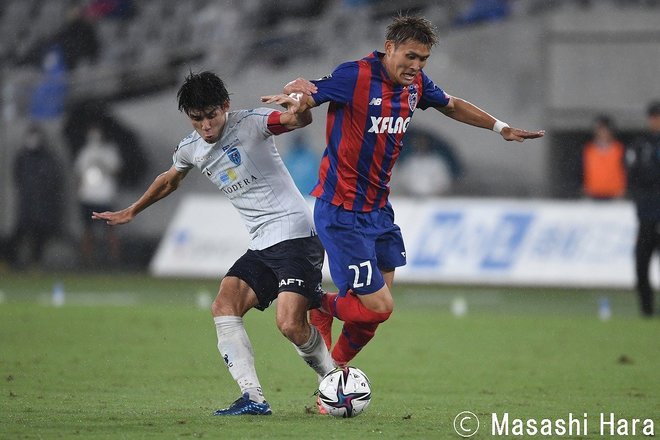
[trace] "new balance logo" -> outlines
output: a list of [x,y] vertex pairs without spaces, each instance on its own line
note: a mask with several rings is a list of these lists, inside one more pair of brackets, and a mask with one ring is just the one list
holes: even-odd
[[374,105],[378,106],[381,105],[382,99],[383,98],[372,98],[372,99],[369,103],[369,105]]
[[411,119],[410,117],[405,118],[399,117],[395,118],[390,116],[391,117],[373,117],[372,115],[371,120],[372,125],[368,132],[371,133],[405,133],[408,125]]

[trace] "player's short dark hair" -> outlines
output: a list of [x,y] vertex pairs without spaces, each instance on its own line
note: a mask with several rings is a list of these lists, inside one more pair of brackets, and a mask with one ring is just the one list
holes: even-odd
[[411,16],[398,14],[388,26],[386,30],[386,40],[393,41],[396,47],[404,43],[409,40],[415,41],[427,46],[430,49],[437,43],[438,39],[435,26],[428,20],[422,17],[416,16]]
[[212,107],[224,107],[230,101],[228,92],[223,81],[214,73],[209,71],[204,71],[199,73],[190,72],[177,93],[178,105],[179,110],[188,114],[192,110],[203,110]]

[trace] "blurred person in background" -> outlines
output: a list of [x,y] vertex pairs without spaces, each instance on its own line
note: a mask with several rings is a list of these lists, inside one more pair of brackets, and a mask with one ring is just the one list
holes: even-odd
[[413,16],[397,16],[387,28],[384,52],[375,51],[360,60],[342,63],[332,73],[312,82],[299,77],[285,85],[283,93],[300,92],[304,94],[303,105],[314,107],[329,101],[326,132],[327,142],[319,171],[319,182],[310,193],[315,196],[314,223],[328,255],[331,275],[340,293],[323,295],[321,308],[310,311],[311,321],[320,331],[329,347],[332,341],[331,327],[334,316],[344,321],[343,329],[332,351],[333,360],[339,365],[346,365],[373,338],[379,325],[390,317],[395,305],[391,292],[395,269],[406,264],[406,252],[400,229],[394,222],[394,212],[388,199],[391,172],[401,149],[401,141],[416,108],[433,108],[459,122],[494,131],[506,141],[521,141],[542,137],[544,131],[529,131],[511,127],[465,100],[447,94],[428,77],[423,70],[437,41],[435,27],[425,18]]
[[[94,211],[109,211],[113,209],[118,193],[118,177],[122,167],[122,161],[119,150],[115,144],[107,141],[100,126],[90,125],[86,137],[86,142],[79,152],[74,165],[77,187],[77,193],[83,227],[81,241],[81,251],[82,263],[94,268],[98,266],[103,258],[103,263],[119,264],[120,250],[120,244],[119,239],[114,230],[103,225],[94,223],[91,216]],[[110,257],[108,262],[105,257]]]
[[121,155],[122,165],[119,176],[119,184],[122,190],[135,188],[144,183],[144,174],[148,167],[148,159],[139,135],[133,127],[114,115],[111,107],[105,100],[91,99],[71,103],[68,107],[67,113],[64,119],[62,131],[72,156],[76,157],[85,144],[90,127],[99,127],[107,141],[117,146]]
[[[264,103],[284,105],[288,110],[282,112],[267,108],[229,111],[230,99],[223,81],[215,73],[207,72],[189,74],[177,94],[179,108],[190,120],[194,130],[178,144],[174,152],[172,166],[158,176],[142,196],[128,207],[116,212],[94,212],[92,218],[115,225],[128,223],[146,208],[175,191],[192,168],[198,168],[231,202],[241,216],[250,235],[249,250],[235,262],[221,281],[219,291],[211,307],[221,357],[241,391],[241,396],[227,408],[217,410],[213,415],[222,416],[247,415],[269,415],[273,412],[266,400],[255,369],[253,349],[243,323],[243,317],[252,307],[263,311],[277,298],[276,323],[283,335],[292,342],[299,355],[321,378],[335,367],[320,334],[307,320],[307,309],[318,306],[322,290],[323,248],[316,234],[310,210],[284,165],[275,145],[274,136],[306,126],[312,121],[309,110],[300,109],[298,100],[286,95],[277,95],[261,98]],[[222,220],[218,219],[218,227],[222,227]]]
[[41,261],[46,244],[60,232],[62,227],[64,201],[64,176],[58,159],[47,143],[45,133],[38,125],[32,124],[27,129],[23,139],[23,143],[14,160],[13,175],[18,194],[18,213],[15,230],[8,243],[8,257],[11,265],[17,268],[25,268]]
[[100,45],[96,27],[84,14],[83,2],[74,1],[68,10],[66,22],[53,34],[38,41],[21,56],[17,60],[19,64],[28,64],[37,65],[41,64],[44,57],[49,51],[56,47],[61,51],[64,64],[67,70],[72,71],[81,63],[95,64],[100,52]]
[[62,51],[59,46],[54,46],[45,54],[42,65],[42,77],[35,87],[32,92],[30,103],[30,117],[34,120],[41,121],[45,121],[57,119],[63,115],[67,102],[69,91],[69,84],[68,73],[63,58]]
[[454,183],[462,174],[462,165],[452,147],[448,142],[425,130],[409,129],[404,137],[403,144],[397,166],[397,171],[392,176],[391,187],[400,194],[413,197],[424,197],[441,196],[451,193]]
[[612,119],[605,115],[600,115],[595,119],[593,129],[593,137],[584,147],[582,156],[583,164],[583,193],[588,197],[599,200],[608,200],[622,197],[626,190],[626,174],[624,160],[624,144],[616,138]]
[[92,0],[87,2],[83,9],[82,15],[89,20],[94,21],[102,19],[127,19],[132,17],[135,15],[136,11],[134,0]]
[[509,4],[509,0],[472,0],[469,8],[462,14],[454,19],[454,25],[461,26],[473,25],[485,22],[490,22],[502,20],[508,17],[511,13],[511,5]]
[[628,186],[630,195],[636,206],[638,222],[638,230],[635,250],[636,284],[642,316],[651,317],[655,313],[654,304],[654,292],[649,279],[650,262],[654,252],[660,251],[660,100],[651,103],[647,109],[648,133],[636,141],[626,150],[625,159],[628,172]]
[[318,154],[310,143],[305,135],[301,134],[297,134],[294,138],[289,148],[283,156],[283,160],[297,187],[302,194],[308,194],[317,182],[318,178],[317,172],[319,163]]

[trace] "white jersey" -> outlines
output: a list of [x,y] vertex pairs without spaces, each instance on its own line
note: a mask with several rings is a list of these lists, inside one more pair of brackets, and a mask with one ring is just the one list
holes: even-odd
[[276,148],[272,132],[268,130],[267,119],[274,109],[258,108],[250,110],[241,110],[229,112],[220,138],[216,144],[209,144],[195,131],[180,142],[173,155],[174,168],[182,172],[197,167],[206,176],[226,195],[240,214],[247,228],[251,241],[249,249],[261,250],[286,240],[316,235],[310,210],[286,168]]

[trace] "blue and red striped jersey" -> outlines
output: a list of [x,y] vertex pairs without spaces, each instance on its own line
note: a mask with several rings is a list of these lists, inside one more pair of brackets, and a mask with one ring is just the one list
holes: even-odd
[[367,212],[382,207],[387,203],[391,171],[402,147],[402,139],[416,108],[442,107],[448,104],[449,96],[421,71],[410,86],[401,86],[391,81],[381,60],[384,54],[376,51],[361,60],[341,64],[329,76],[313,81],[319,89],[312,97],[317,105],[330,101],[327,115],[326,130],[327,147],[324,151],[319,171],[319,181],[310,194],[348,210]]

